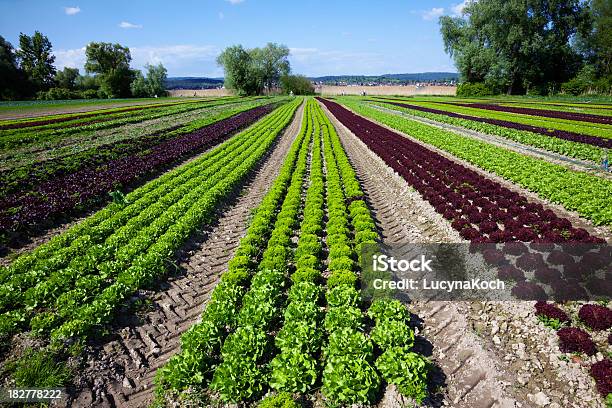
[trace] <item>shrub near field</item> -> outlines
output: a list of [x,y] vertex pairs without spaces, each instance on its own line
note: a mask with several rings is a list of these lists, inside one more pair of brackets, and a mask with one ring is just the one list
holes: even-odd
[[[183,335],[181,352],[173,357],[157,374],[158,402],[162,403],[191,387],[210,387],[224,402],[255,401],[272,389],[279,392],[278,397],[266,398],[262,407],[278,399],[292,406],[285,393],[298,393],[309,399],[320,386],[325,398],[335,404],[371,403],[379,399],[384,382],[397,384],[402,393],[420,402],[426,395],[429,363],[421,356],[410,351],[414,334],[404,318],[408,315],[404,305],[395,300],[376,301],[371,307],[372,316],[388,308],[399,312],[397,318],[381,319],[369,336],[363,331],[369,329],[360,294],[356,287],[358,272],[358,254],[362,245],[377,243],[378,235],[358,182],[334,129],[315,101],[309,100],[301,131],[292,147],[277,179],[257,210],[247,233],[202,315],[202,320]],[[323,257],[328,252],[327,263]]]

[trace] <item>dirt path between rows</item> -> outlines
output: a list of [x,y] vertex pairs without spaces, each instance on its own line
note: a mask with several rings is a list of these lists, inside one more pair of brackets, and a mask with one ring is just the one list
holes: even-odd
[[128,312],[116,325],[112,338],[93,347],[89,351],[85,369],[76,383],[81,390],[75,397],[72,407],[95,406],[140,407],[147,406],[153,399],[153,380],[157,369],[179,350],[181,334],[198,321],[211,292],[246,231],[252,210],[259,204],[277,176],[283,162],[300,129],[304,105],[302,105],[287,128],[237,197],[229,201],[225,207],[219,210],[216,224],[205,228],[186,247],[179,263],[180,273],[168,280],[157,293],[149,293],[144,297],[151,301],[146,311],[137,315]]
[[[600,353],[587,361],[574,361],[559,351],[556,335],[538,321],[534,313],[533,302],[469,302],[415,301],[410,304],[411,311],[422,329],[419,334],[425,338],[419,345],[419,351],[431,357],[442,371],[434,374],[434,384],[442,386],[442,398],[433,398],[426,406],[446,406],[462,408],[521,407],[604,407],[588,374],[588,364],[603,358]],[[465,242],[431,206],[362,142],[326,110],[338,132],[368,199],[368,203],[373,210],[385,244],[394,245],[413,242]],[[394,392],[387,390],[382,406],[386,408],[403,406],[404,400]],[[526,194],[525,190],[514,186],[513,190]],[[528,193],[531,200],[537,199],[534,193]],[[428,145],[423,145],[439,153],[444,153]],[[496,181],[511,184],[495,176]],[[468,166],[491,177],[487,172]],[[563,216],[570,215],[565,211],[561,211]],[[386,127],[404,136],[408,136]]]
[[572,158],[536,147],[523,144],[498,136],[492,135],[453,125],[437,121],[382,107],[378,105],[368,105],[374,109],[399,116],[412,120],[475,139],[481,140],[494,145],[505,148],[509,150],[540,159],[556,164],[561,165],[575,171],[579,171],[587,173],[610,180],[612,180],[612,173],[603,171],[597,164],[584,160]]

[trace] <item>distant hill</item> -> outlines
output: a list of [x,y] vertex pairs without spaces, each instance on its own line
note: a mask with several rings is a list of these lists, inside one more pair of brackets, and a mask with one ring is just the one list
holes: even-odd
[[316,77],[311,77],[310,81],[328,84],[336,84],[340,83],[353,84],[376,83],[379,84],[383,83],[394,84],[399,84],[415,82],[437,82],[458,81],[458,74],[450,72],[427,72],[423,73],[388,74],[386,74],[375,76],[353,75],[326,76]]
[[223,85],[224,79],[222,78],[190,77],[169,77],[166,81],[166,89],[206,89],[217,88]]
[[[338,84],[390,84],[394,85],[418,82],[445,82],[458,80],[458,74],[450,72],[426,72],[424,73],[386,74],[376,76],[354,75],[345,75],[312,77],[308,78],[313,82],[331,85]],[[191,77],[169,77],[166,81],[166,89],[206,89],[217,88],[223,85],[223,78]]]

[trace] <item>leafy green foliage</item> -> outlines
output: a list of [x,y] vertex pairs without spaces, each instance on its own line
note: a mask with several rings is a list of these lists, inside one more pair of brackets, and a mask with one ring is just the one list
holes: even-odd
[[266,397],[258,404],[258,408],[298,408],[301,406],[296,402],[295,402],[292,396],[289,392],[280,392],[280,393]]
[[431,367],[431,363],[424,357],[416,353],[408,352],[405,348],[399,347],[392,347],[385,351],[376,361],[376,366],[386,381],[391,384],[395,384],[402,395],[413,398],[419,403],[427,396],[427,380]]
[[400,320],[384,320],[376,324],[376,327],[372,330],[371,335],[372,340],[383,350],[384,350],[394,347],[402,347],[411,348],[414,343],[414,333],[406,324],[406,323]]
[[284,351],[278,355],[271,361],[270,366],[272,370],[270,382],[270,386],[278,390],[306,393],[315,385],[318,375],[318,363],[310,353],[292,349]]

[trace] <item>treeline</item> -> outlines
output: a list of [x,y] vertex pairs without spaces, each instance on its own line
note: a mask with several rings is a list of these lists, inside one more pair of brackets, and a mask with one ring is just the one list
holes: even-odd
[[290,52],[288,46],[272,43],[268,43],[264,48],[245,49],[242,45],[229,46],[217,57],[217,63],[224,68],[225,87],[233,90],[240,95],[256,95],[282,92],[287,94],[302,95],[314,94],[314,88],[309,80],[303,76],[290,74],[291,70],[288,58]]
[[164,84],[168,74],[162,64],[146,66],[146,78],[141,71],[130,68],[131,56],[129,48],[117,44],[92,42],[87,45],[86,52],[85,74],[81,75],[78,69],[67,67],[58,71],[54,65],[55,59],[52,50],[52,44],[46,36],[37,31],[31,36],[21,33],[19,37],[19,46],[17,50],[0,35],[0,99],[9,100],[35,98],[45,100],[143,97],[164,96],[166,93]]
[[588,93],[612,94],[612,1],[608,0],[472,0],[466,6],[461,17],[440,17],[440,25],[446,51],[453,57],[461,77],[462,84],[458,87],[458,95],[522,94],[547,95],[562,93],[577,95]]

